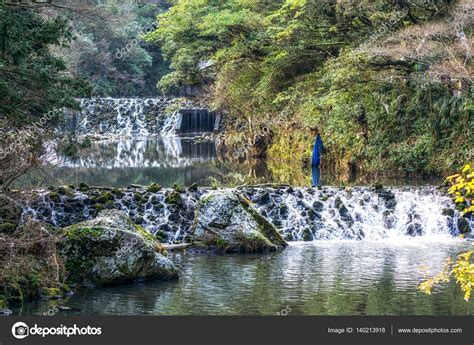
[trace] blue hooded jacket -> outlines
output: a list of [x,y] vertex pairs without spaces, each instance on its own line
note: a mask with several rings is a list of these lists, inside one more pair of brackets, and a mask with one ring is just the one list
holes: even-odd
[[319,166],[321,162],[321,157],[324,150],[324,146],[321,138],[319,134],[317,134],[313,150],[312,157],[312,166]]

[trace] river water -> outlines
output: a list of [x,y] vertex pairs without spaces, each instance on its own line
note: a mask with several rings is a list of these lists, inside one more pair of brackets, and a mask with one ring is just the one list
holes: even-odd
[[[294,180],[305,181],[306,186],[311,184],[311,172],[308,168],[291,173],[288,180],[274,177],[264,161],[242,162],[229,162],[224,158],[219,159],[216,153],[216,144],[213,140],[197,141],[193,138],[152,136],[139,138],[120,138],[98,141],[93,141],[90,148],[81,150],[79,156],[74,159],[61,156],[53,156],[48,165],[40,170],[29,174],[18,180],[17,187],[42,187],[85,183],[92,186],[126,187],[132,184],[141,185],[149,185],[154,182],[166,187],[171,187],[175,184],[183,186],[189,186],[196,182],[199,186],[209,186],[214,181],[227,186],[238,185],[246,183],[285,183],[292,184]],[[406,180],[394,179],[382,181],[389,185],[424,185],[431,184],[434,182],[417,179]],[[338,177],[322,171],[320,183],[324,185],[337,185]]]
[[306,315],[474,315],[474,302],[465,302],[461,291],[452,283],[440,286],[429,297],[417,291],[417,286],[424,278],[423,271],[432,274],[441,270],[447,258],[470,246],[461,240],[434,237],[403,241],[317,241],[310,243],[293,243],[283,252],[271,254],[240,255],[176,254],[170,256],[180,269],[180,277],[178,281],[165,282],[161,281],[137,283],[129,285],[96,289],[80,290],[66,301],[41,301],[30,303],[14,311],[18,314],[99,315]]
[[[457,315],[474,315],[474,301],[464,302],[462,291],[452,282],[437,287],[430,297],[421,293],[416,288],[425,278],[441,271],[447,259],[473,247],[472,243],[452,236],[440,216],[445,203],[439,201],[436,193],[428,195],[417,189],[405,192],[395,191],[397,202],[394,237],[384,231],[383,202],[376,198],[359,205],[355,199],[359,192],[342,197],[358,225],[363,226],[364,240],[341,240],[344,236],[330,232],[309,242],[290,242],[290,246],[282,252],[269,254],[228,255],[179,253],[169,255],[180,271],[180,279],[176,281],[148,281],[121,286],[79,290],[65,301],[36,301],[14,308],[15,314],[66,315]],[[85,183],[94,186],[126,187],[132,184],[148,185],[154,182],[166,187],[174,184],[207,186],[217,180],[234,186],[249,181],[241,178],[247,176],[259,182],[289,182],[274,179],[264,164],[254,166],[230,164],[217,156],[214,142],[175,137],[150,136],[142,138],[114,139],[95,142],[74,160],[58,157],[52,159],[50,167],[25,177],[19,183],[24,186],[52,186]],[[114,133],[148,133],[143,107],[137,107],[136,100],[104,100],[111,108],[114,121],[110,125]],[[286,231],[285,235],[308,226],[305,210],[299,210],[301,202],[293,195],[287,195],[283,198],[289,214],[280,224]],[[93,102],[88,116],[78,116],[84,130],[90,131],[94,124],[101,130],[103,123],[94,117],[97,110]],[[423,236],[413,238],[404,234],[409,217],[421,222],[425,229]],[[333,201],[331,196],[325,203],[323,218],[332,219],[339,217],[333,210]],[[336,179],[322,172],[321,184],[327,185]],[[313,203],[319,192],[311,196],[303,195],[303,203]],[[408,184],[413,185],[413,181],[398,180],[396,185]],[[271,214],[272,208],[265,210],[262,205],[260,212]],[[341,228],[341,222],[335,221],[334,228]],[[293,239],[301,239],[301,234],[294,233]],[[324,225],[330,229],[331,221]],[[150,101],[145,106],[156,105]],[[131,122],[125,116],[133,116]]]

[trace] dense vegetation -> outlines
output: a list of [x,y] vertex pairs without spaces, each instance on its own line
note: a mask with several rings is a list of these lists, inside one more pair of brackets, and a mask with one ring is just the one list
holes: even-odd
[[74,97],[88,93],[88,88],[83,78],[74,78],[67,74],[67,67],[63,60],[51,51],[52,47],[62,48],[68,46],[73,38],[71,27],[66,19],[58,16],[49,18],[40,14],[40,12],[26,5],[6,3],[0,2],[0,9],[0,86],[0,186],[7,187],[14,179],[42,163],[44,157],[49,154],[48,146],[44,145],[54,137],[55,129],[61,123],[63,116],[61,109],[65,107],[78,107]]
[[74,2],[62,0],[54,1],[1,1],[0,8],[0,189],[7,189],[14,180],[28,172],[41,166],[58,149],[67,154],[76,153],[78,144],[76,138],[65,138],[57,131],[64,121],[63,108],[78,108],[77,97],[102,96],[148,96],[156,94],[156,80],[168,70],[162,59],[160,47],[145,42],[141,39],[145,34],[153,31],[155,15],[165,10],[169,4],[165,1],[152,4],[129,1],[121,2]]
[[156,14],[165,11],[168,5],[164,2],[160,3],[125,1],[94,1],[86,3],[78,2],[72,6],[68,3],[66,8],[54,11],[69,20],[74,35],[74,39],[69,47],[58,52],[64,59],[71,74],[86,77],[93,87],[93,94],[99,96],[124,97],[151,96],[157,94],[156,85],[156,80],[167,72],[167,65],[162,60],[160,47],[145,42],[141,38],[155,29],[154,23]]
[[471,159],[474,135],[471,43],[473,38],[473,6],[469,1],[339,1],[283,0],[279,1],[213,0],[177,0],[169,11],[158,16],[157,30],[146,38],[160,45],[173,70],[161,79],[158,85],[162,92],[174,92],[187,85],[194,85],[208,90],[209,100],[214,106],[229,113],[231,119],[226,140],[227,146],[248,147],[247,155],[269,154],[270,160],[284,160],[298,168],[309,154],[313,138],[309,136],[309,128],[317,126],[329,150],[324,164],[337,168],[348,176],[358,170],[370,174],[410,175],[445,173]]

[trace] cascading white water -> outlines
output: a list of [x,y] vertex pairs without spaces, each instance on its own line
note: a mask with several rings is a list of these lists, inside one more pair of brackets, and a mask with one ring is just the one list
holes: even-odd
[[180,127],[181,116],[179,111],[178,110],[166,117],[162,130],[161,128],[161,130],[160,134],[165,137],[174,136],[176,135]]
[[[144,137],[152,135],[175,136],[180,132],[182,117],[181,110],[186,108],[187,120],[186,131],[196,133],[207,132],[215,130],[216,122],[216,116],[204,108],[196,107],[192,101],[175,98],[150,98],[146,99],[136,98],[94,98],[80,100],[81,110],[73,115],[69,128],[82,135],[95,135],[108,137],[112,136],[121,137]],[[172,113],[168,114],[170,106],[177,109]]]
[[80,99],[81,111],[75,114],[77,120],[73,126],[76,131],[81,134],[104,134],[125,137],[143,137],[152,134],[157,134],[161,125],[166,107],[177,102],[176,100],[164,98],[150,98],[146,99],[134,98],[93,98],[93,99]]
[[[394,198],[387,201],[387,194],[378,194],[367,188],[355,188],[347,191],[336,188],[326,188],[322,191],[306,188],[296,188],[290,193],[285,192],[280,196],[270,194],[269,202],[258,202],[262,191],[256,193],[257,197],[253,197],[259,211],[266,216],[291,240],[314,240],[357,239],[373,240],[392,239],[409,236],[425,236],[433,238],[450,236],[458,231],[455,219],[459,218],[459,212],[454,210],[450,198],[441,194],[433,188],[413,188],[391,189],[388,198]],[[443,209],[450,209],[454,214],[454,218],[443,214]]]
[[[272,223],[288,241],[302,241],[323,240],[412,241],[415,237],[424,241],[435,241],[451,239],[460,233],[458,222],[461,218],[459,212],[455,211],[451,200],[433,188],[423,187],[385,189],[381,193],[368,188],[355,188],[349,191],[338,188],[260,188],[244,187],[235,190],[251,199],[260,214]],[[187,190],[179,193],[182,201],[178,204],[165,201],[171,190],[151,192],[144,188],[129,188],[117,193],[110,199],[110,193],[105,193],[106,199],[100,201],[105,192],[100,190],[75,191],[72,196],[45,191],[39,193],[39,197],[34,204],[25,209],[24,216],[32,216],[37,219],[49,222],[57,226],[64,226],[94,217],[98,204],[101,208],[105,204],[123,211],[129,215],[131,219],[141,225],[153,234],[160,233],[164,236],[164,242],[180,243],[191,235],[190,230],[194,221],[195,208],[199,200],[207,191],[202,189],[196,190]],[[471,230],[474,224],[469,220]]]

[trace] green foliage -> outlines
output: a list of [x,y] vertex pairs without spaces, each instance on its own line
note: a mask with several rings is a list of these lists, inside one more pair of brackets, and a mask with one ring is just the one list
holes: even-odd
[[462,212],[465,215],[474,214],[474,169],[470,164],[466,164],[459,173],[450,176],[446,178],[445,183],[449,188],[448,192],[452,197],[457,206]]
[[[305,159],[301,154],[294,156],[292,152],[304,152],[311,147],[307,138],[308,127],[318,127],[326,143],[327,156],[334,168],[353,166],[366,173],[411,175],[440,173],[459,166],[470,153],[474,128],[472,119],[473,95],[471,86],[467,85],[460,94],[454,95],[452,84],[431,78],[427,72],[431,62],[412,60],[385,48],[385,40],[400,42],[397,33],[413,28],[412,38],[426,23],[434,25],[452,12],[456,2],[439,0],[425,3],[374,1],[320,1],[302,0],[258,1],[228,0],[223,1],[201,0],[177,0],[167,13],[158,16],[158,28],[146,38],[160,45],[172,71],[161,79],[158,87],[164,92],[172,92],[186,85],[209,85],[213,106],[226,110],[233,119],[229,132],[240,146],[264,124],[271,127],[276,135],[269,151],[270,158],[281,159],[287,156],[301,165]],[[290,148],[282,144],[288,131],[296,132]],[[446,59],[443,52],[433,51],[433,63]]]
[[[67,47],[72,39],[72,33],[67,19],[59,16],[48,19],[43,18],[40,14],[31,9],[11,7],[0,3],[0,114],[2,121],[7,121],[10,126],[21,128],[38,122],[49,112],[66,107],[78,107],[73,97],[84,91],[85,85],[82,81],[65,76],[66,66],[63,60],[51,52],[51,47]],[[61,112],[55,111],[48,120],[48,127],[59,124]]]
[[418,289],[426,294],[430,295],[434,287],[439,284],[449,282],[452,277],[454,279],[464,293],[464,299],[469,302],[474,285],[474,250],[469,250],[458,255],[455,261],[448,259],[442,272],[435,276],[426,280],[419,285]]
[[62,51],[66,59],[70,72],[77,75],[86,76],[93,86],[94,94],[100,96],[146,96],[156,94],[156,80],[169,71],[167,65],[163,60],[160,48],[144,41],[143,37],[148,33],[154,30],[154,17],[165,9],[166,5],[144,4],[128,1],[124,2],[99,2],[87,5],[88,15],[79,15],[73,12],[61,11],[70,18],[75,39],[69,48]]

